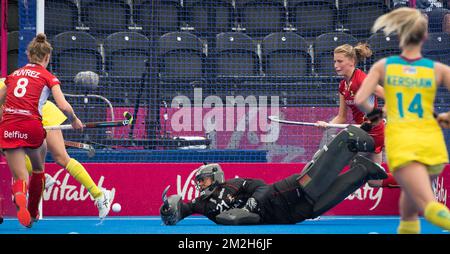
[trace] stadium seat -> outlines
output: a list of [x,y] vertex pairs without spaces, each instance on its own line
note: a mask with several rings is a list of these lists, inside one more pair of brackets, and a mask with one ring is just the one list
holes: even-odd
[[7,73],[9,74],[18,68],[18,59],[19,39],[19,31],[13,31],[8,33],[8,39],[7,60],[8,63],[7,66]]
[[78,8],[76,4],[71,0],[45,0],[45,32],[50,39],[52,36],[62,32],[75,30],[78,25]]
[[185,81],[200,80],[204,78],[204,65],[205,57],[203,51],[203,45],[201,40],[193,34],[186,32],[171,32],[160,37],[159,44],[159,72],[161,80],[174,80]]
[[152,30],[156,30],[158,35],[162,35],[166,33],[180,30],[182,15],[181,3],[180,0],[158,0],[156,5],[154,5],[155,1],[149,0],[140,0],[134,2],[134,11],[133,15],[134,21],[139,27],[142,27],[143,32],[147,37],[155,31]]
[[330,32],[334,32],[336,28],[337,14],[336,4],[334,0],[288,0],[288,5],[290,16],[291,23],[297,28],[297,33],[304,37],[315,37],[321,34]]
[[108,74],[108,76],[121,77],[137,77],[140,79],[145,70],[145,62],[149,56],[149,39],[144,35],[134,32],[118,32],[108,36],[105,40],[103,45],[105,54],[105,70]]
[[445,64],[450,65],[450,34],[445,33],[441,32],[442,33],[429,33],[428,38],[424,44],[422,52],[424,56],[434,60],[441,62]]
[[376,19],[380,16],[388,12],[388,8],[385,4],[383,0],[360,0],[356,1],[348,0],[339,1],[339,16],[343,25],[345,29],[349,29],[348,33],[349,33],[358,38],[366,38],[370,36],[370,30]]
[[334,64],[334,59],[333,52],[336,47],[345,44],[349,44],[353,46],[357,44],[358,40],[352,35],[340,32],[334,33],[328,33],[320,35],[315,39],[314,44],[314,65],[315,73],[321,76],[331,76],[335,75]]
[[130,24],[131,16],[130,7],[126,1],[127,0],[81,0],[81,19],[84,25],[86,25],[90,29],[87,31],[98,39],[102,39],[108,35],[116,32],[128,30]]
[[100,75],[102,74],[102,58],[97,46],[96,39],[91,35],[85,32],[79,31],[69,31],[58,34],[54,38],[52,44],[53,48],[52,61],[51,65],[54,73],[56,75],[63,81],[72,82],[74,77],[78,72],[85,71],[93,71]]
[[429,12],[425,12],[428,18],[428,32],[432,33],[439,32],[444,32],[444,20],[445,16],[450,14],[450,11],[446,9],[440,8],[435,8]]
[[184,15],[183,19],[188,27],[192,27],[195,29],[192,31],[202,37],[206,37],[208,38],[220,32],[231,32],[234,25],[234,10],[231,0],[184,0],[183,11]]
[[245,28],[245,33],[255,38],[261,38],[273,32],[282,32],[287,20],[286,19],[286,11],[283,0],[238,0],[236,3],[236,7],[240,22],[243,28]]
[[216,48],[212,58],[215,63],[218,77],[242,77],[259,75],[259,58],[257,52],[257,46],[249,36],[243,33],[237,32],[228,32],[226,33],[221,33],[216,36]]
[[[147,71],[146,64],[149,58],[149,54],[150,40],[145,36],[135,32],[118,32],[108,36],[105,40],[104,44],[105,70],[108,74],[107,83],[109,90],[114,92],[112,93],[108,93],[108,98],[113,99],[116,97],[121,101],[130,102],[130,98],[136,98],[142,81],[143,74]],[[117,94],[117,91],[122,91],[122,93]]]
[[303,76],[311,74],[311,57],[308,52],[309,46],[305,39],[295,33],[289,32],[282,32],[280,33],[274,33],[269,35],[264,38],[261,45],[262,55],[262,64],[264,73],[268,76]]
[[192,32],[201,36],[206,36],[210,33],[211,22],[207,19],[211,16],[212,8],[210,0],[183,0],[183,23],[185,23],[185,26],[194,29]]
[[393,35],[389,36],[385,36],[383,33],[379,32],[374,34],[368,38],[367,42],[369,46],[373,53],[371,57],[367,59],[366,64],[367,70],[377,61],[385,57],[392,55],[400,54],[399,43],[397,36]]
[[213,31],[216,35],[222,32],[228,32],[235,26],[236,18],[236,13],[234,8],[232,4],[232,0],[220,0],[216,1],[212,0],[214,1],[213,10],[214,14],[213,17],[214,23],[213,27]]

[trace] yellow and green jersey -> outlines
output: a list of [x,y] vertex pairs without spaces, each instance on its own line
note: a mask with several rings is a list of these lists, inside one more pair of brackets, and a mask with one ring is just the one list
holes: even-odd
[[385,133],[386,141],[386,150],[389,167],[394,170],[398,167],[413,161],[417,161],[430,166],[448,162],[448,155],[442,131],[433,115],[434,109],[434,102],[437,89],[434,67],[434,62],[426,58],[422,58],[415,60],[408,60],[398,56],[386,57],[384,85],[385,93],[385,100],[387,111],[387,124]]

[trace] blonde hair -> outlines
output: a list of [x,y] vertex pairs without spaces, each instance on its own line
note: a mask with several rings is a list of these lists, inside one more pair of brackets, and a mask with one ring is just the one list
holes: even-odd
[[372,28],[372,32],[376,32],[382,29],[386,36],[395,32],[399,38],[399,46],[402,48],[409,45],[417,45],[424,40],[427,33],[428,23],[426,18],[419,10],[411,8],[406,7],[402,7],[381,16],[376,20]]
[[355,60],[355,65],[360,61],[364,60],[372,55],[372,51],[369,47],[367,43],[358,43],[354,48],[353,46],[348,44],[344,44],[339,46],[334,49],[334,54],[340,53],[344,55],[344,56]]
[[47,38],[45,34],[44,33],[40,33],[28,44],[27,49],[27,53],[29,57],[29,61],[32,63],[42,62],[47,55],[50,55],[53,49],[51,45],[47,40]]

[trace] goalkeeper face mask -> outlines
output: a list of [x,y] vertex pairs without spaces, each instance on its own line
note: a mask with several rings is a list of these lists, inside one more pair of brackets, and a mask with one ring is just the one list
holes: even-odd
[[224,182],[224,174],[219,164],[205,164],[198,168],[195,174],[196,184],[197,189],[201,191],[201,196],[209,197],[214,191],[218,186],[220,184]]
[[205,189],[213,184],[213,180],[211,176],[201,176],[196,178],[196,188],[201,191]]

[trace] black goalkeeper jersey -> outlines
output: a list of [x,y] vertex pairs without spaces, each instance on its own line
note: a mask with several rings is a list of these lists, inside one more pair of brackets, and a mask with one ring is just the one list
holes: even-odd
[[236,178],[228,180],[224,183],[217,186],[213,192],[208,195],[204,194],[187,203],[183,203],[181,210],[181,217],[184,218],[193,214],[201,214],[216,222],[216,216],[222,212],[234,208],[243,208],[250,197],[256,198],[258,205],[258,213],[261,217],[263,224],[287,224],[300,222],[309,217],[312,211],[312,206],[307,202],[295,179],[299,176],[296,174],[270,185],[259,179],[250,179]]

